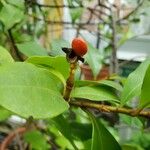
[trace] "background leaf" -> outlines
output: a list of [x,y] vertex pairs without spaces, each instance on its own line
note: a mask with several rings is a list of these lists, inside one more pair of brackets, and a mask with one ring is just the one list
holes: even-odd
[[56,86],[58,82],[53,74],[52,74],[48,71],[44,69],[38,68],[31,64],[27,63],[11,63],[13,64],[9,64],[1,66],[0,71],[0,104],[5,108],[23,117],[28,118],[29,116],[33,116],[35,118],[45,118],[57,116],[63,112],[68,109],[68,105],[64,100],[62,96],[59,92]]
[[9,4],[11,3],[7,3],[3,0],[1,1],[3,5],[3,6],[0,12],[0,19],[3,23],[6,29],[10,29],[14,25],[19,22],[24,18],[24,11],[18,7],[14,7],[16,6]]
[[80,18],[82,15],[84,8],[76,8],[74,9],[70,9],[71,19],[72,17],[72,22],[75,23],[76,21],[76,20],[80,19]]
[[50,149],[50,145],[47,143],[46,138],[46,136],[45,138],[43,134],[42,136],[42,133],[36,130],[32,130],[34,131],[30,131],[24,134],[24,138],[26,142],[27,142],[31,145],[32,149],[37,150],[49,150]]
[[74,148],[75,149],[77,150],[78,149],[75,144],[73,140],[72,132],[71,131],[71,127],[68,121],[61,115],[58,116],[54,118],[53,119],[54,123],[56,127],[63,135],[65,137],[68,139]]
[[84,149],[89,150],[91,150],[91,146],[92,140],[91,139],[84,142]]
[[150,63],[150,59],[148,59],[141,64],[140,65],[137,69],[130,74],[125,83],[121,97],[121,105],[123,105],[134,97],[137,96],[139,96],[141,92],[141,89],[144,77],[147,69]]
[[69,42],[62,39],[54,39],[56,40],[52,40],[51,45],[51,55],[55,56],[60,55],[64,55],[66,54],[62,51],[62,47],[68,47],[69,48],[70,47],[70,43]]
[[20,52],[21,52],[25,55],[29,57],[34,56],[46,56],[49,54],[45,51],[47,50],[45,49],[39,44],[35,41],[28,41],[30,42],[26,42],[19,44],[17,44],[17,46]]
[[14,1],[10,0],[7,0],[7,4],[8,3],[11,5],[13,5],[20,8],[20,9],[24,9],[24,0],[12,0]]
[[98,150],[96,149],[105,150],[110,150],[108,149],[115,150],[121,150],[121,148],[115,139],[110,133],[99,120],[98,120],[89,112],[87,112],[92,122],[93,129],[92,134],[92,141],[91,150]]
[[91,133],[92,129],[92,125],[88,123],[81,123],[75,122],[71,122],[70,124],[71,128],[71,132],[74,138],[79,140],[84,141],[91,139],[92,135],[92,131]]
[[98,49],[94,48],[91,44],[88,44],[88,52],[85,57],[85,59],[88,64],[92,70],[94,77],[96,77],[100,71],[101,67],[102,69],[102,64],[103,58],[101,54],[100,54]]
[[14,61],[13,59],[7,50],[1,46],[0,47],[0,66],[2,64],[15,62]]
[[125,124],[132,128],[135,128],[139,129],[139,130],[143,128],[143,125],[141,120],[137,117],[131,117],[124,114],[119,114],[120,120],[120,122]]

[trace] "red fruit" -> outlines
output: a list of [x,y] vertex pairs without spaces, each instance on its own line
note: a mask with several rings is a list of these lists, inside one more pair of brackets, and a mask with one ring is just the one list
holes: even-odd
[[81,56],[85,55],[87,52],[87,45],[85,41],[81,38],[75,38],[74,40],[73,38],[72,44],[72,48],[76,55]]

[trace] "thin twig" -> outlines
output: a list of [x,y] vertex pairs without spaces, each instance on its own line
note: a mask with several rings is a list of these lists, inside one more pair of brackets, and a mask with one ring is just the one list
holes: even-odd
[[13,37],[11,29],[8,30],[8,35],[12,46],[12,50],[11,53],[13,58],[16,59],[20,59],[18,60],[23,61],[24,60],[19,52],[19,51],[15,43],[14,37]]
[[[57,7],[58,8],[62,8],[66,7],[72,9],[78,8],[82,8],[91,9],[91,7],[86,7],[83,5],[76,6],[72,5],[56,5],[58,6],[54,5],[48,5],[42,4],[35,2],[32,4],[35,4],[41,7],[55,8]],[[98,6],[103,7],[109,10],[111,9],[105,5],[100,3],[99,5],[98,3]]]
[[[28,13],[29,16],[34,18],[40,21],[45,21],[46,23],[53,24],[64,24],[73,25],[71,24],[76,25],[82,25],[80,26],[89,25],[93,26],[97,25],[97,22],[89,22],[87,25],[87,22],[75,23],[73,24],[72,22],[62,21],[55,21],[47,20],[43,20],[43,19],[33,15],[29,14]],[[101,23],[104,23],[103,19],[102,21],[101,19]],[[105,21],[105,23],[106,23],[106,22]]]
[[111,19],[112,23],[112,51],[110,67],[111,70],[110,71],[111,74],[119,72],[118,71],[118,66],[117,51],[117,41],[116,37],[117,39],[116,28],[116,22],[114,14],[114,11],[113,10],[111,11],[112,15]]
[[[100,9],[93,8],[91,7],[87,7],[84,5],[75,6],[73,5],[50,5],[42,4],[35,2],[34,2],[31,4],[37,5],[39,7],[52,8],[56,9],[57,8],[67,8],[72,9],[83,8],[90,11],[93,10],[91,11],[96,11],[102,14],[103,15],[109,16],[109,14],[105,12],[100,10]],[[100,4],[97,6],[110,10],[110,8],[103,4]]]
[[142,0],[135,9],[128,14],[122,18],[116,21],[116,23],[119,23],[124,20],[127,19],[137,11],[143,4],[144,0]]

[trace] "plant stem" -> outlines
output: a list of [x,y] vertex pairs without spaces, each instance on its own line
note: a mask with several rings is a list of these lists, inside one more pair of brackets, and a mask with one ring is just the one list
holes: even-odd
[[120,18],[120,19],[115,22],[117,23],[121,23],[121,21],[122,21],[129,18],[131,16],[143,5],[144,1],[145,0],[141,0],[138,4],[136,8],[135,6],[135,10],[134,8],[132,11],[122,18]]
[[115,14],[113,13],[116,13],[112,10],[111,9],[112,17],[111,15],[112,27],[112,51],[111,58],[110,62],[111,60],[110,65],[110,72],[111,74],[118,73],[118,67],[117,52],[117,38],[116,40],[117,36],[116,29],[116,25]]
[[64,99],[67,101],[69,101],[71,92],[74,85],[74,78],[75,72],[77,65],[77,61],[76,61],[72,63],[70,61],[70,74],[66,82],[66,88],[64,94]]
[[14,59],[22,61],[24,60],[19,52],[19,51],[15,43],[15,42],[11,29],[9,29],[8,32],[9,39],[11,43],[12,47],[11,54]]
[[69,103],[72,105],[81,107],[86,108],[94,108],[104,112],[109,112],[120,113],[125,114],[131,116],[140,116],[148,118],[150,118],[150,111],[139,111],[137,114],[138,109],[131,109],[122,107],[108,106],[110,105],[100,104],[96,103],[87,101],[70,101]]

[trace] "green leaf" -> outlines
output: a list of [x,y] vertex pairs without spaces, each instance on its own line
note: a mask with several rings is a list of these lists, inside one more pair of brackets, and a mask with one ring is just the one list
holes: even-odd
[[98,120],[89,112],[87,112],[92,122],[93,129],[92,134],[92,143],[91,150],[98,150],[96,149],[103,150],[110,150],[108,149],[115,150],[121,150],[121,148],[117,141],[115,139],[110,133],[99,120]]
[[16,6],[7,3],[3,0],[1,1],[3,5],[3,6],[0,12],[0,19],[3,23],[4,24],[6,29],[9,29],[15,25],[15,24],[20,22],[24,17],[24,9],[20,9],[19,7],[14,7]]
[[29,33],[22,33],[21,31],[17,31],[21,29],[20,28],[25,24],[25,20],[24,22],[21,22],[17,27],[17,29],[15,28],[17,30],[13,30],[13,34],[12,32],[13,36],[13,38],[14,38],[16,43],[21,43],[19,44],[23,43],[28,42],[33,40],[35,38],[33,36],[28,34]]
[[60,72],[64,77],[66,79],[68,78],[69,74],[69,64],[64,56],[50,57],[52,56],[40,56],[42,57],[38,56],[34,56],[36,57],[31,57],[26,60],[27,62],[32,63],[36,65],[40,65],[51,68],[55,69],[55,70]]
[[62,51],[62,47],[68,47],[69,48],[70,47],[70,43],[62,39],[54,39],[56,40],[52,40],[51,45],[51,53],[53,56],[60,55],[64,55],[66,54]]
[[91,124],[84,123],[72,122],[70,124],[71,128],[71,132],[74,138],[78,140],[84,141],[90,139],[91,139],[92,135],[92,128]]
[[19,44],[17,44],[17,46],[20,52],[21,52],[27,56],[29,57],[34,56],[47,56],[48,55],[46,51],[46,49],[45,49],[39,44],[35,41],[28,41],[30,42],[26,42]]
[[42,133],[36,130],[32,130],[34,131],[30,131],[24,134],[24,138],[26,142],[27,142],[31,145],[32,149],[37,150],[49,150],[50,146],[49,148],[50,145],[47,143],[46,138],[46,136],[45,138],[43,134],[42,136]]
[[96,85],[105,86],[111,87],[119,91],[122,91],[122,86],[118,83],[114,81],[108,80],[93,81],[87,80],[77,80],[79,81],[75,81],[75,85],[76,87],[87,86],[92,86]]
[[144,150],[144,149],[135,143],[130,143],[132,144],[126,144],[122,145],[122,150]]
[[0,106],[0,121],[2,121],[6,119],[11,116],[12,113],[4,108]]
[[139,129],[142,129],[143,127],[142,121],[138,118],[136,117],[131,117],[124,114],[120,114],[119,116],[120,120],[120,122],[124,123],[131,127]]
[[139,96],[141,93],[141,89],[144,77],[147,69],[150,63],[150,59],[148,59],[141,64],[140,65],[136,70],[131,73],[127,79],[127,81],[125,83],[121,97],[121,104],[122,106],[127,102],[136,96]]
[[146,72],[142,86],[141,93],[141,98],[140,102],[139,107],[149,107],[150,105],[150,64]]
[[64,86],[65,88],[66,82],[66,81],[63,75],[58,71],[52,68],[47,69],[58,78],[60,79]]
[[85,57],[86,62],[87,62],[92,70],[94,76],[96,79],[96,77],[100,71],[102,67],[103,62],[102,64],[103,58],[101,54],[100,54],[98,49],[94,48],[91,44],[88,44],[88,52]]
[[122,86],[118,83],[114,81],[108,80],[102,80],[100,83],[106,86],[111,87],[119,91],[122,91],[123,90]]
[[114,92],[109,89],[103,87],[93,86],[86,86],[82,87],[76,88],[72,91],[71,96],[71,97],[76,98],[83,98],[93,101],[104,101],[115,102],[119,102],[119,101],[117,97],[114,93]]
[[11,63],[15,61],[13,59],[7,50],[1,46],[0,47],[0,65],[7,63]]
[[88,140],[84,142],[83,141],[84,147],[84,149],[87,150],[91,150],[91,146],[92,140],[90,139]]
[[54,118],[53,119],[54,123],[56,127],[62,134],[62,135],[68,139],[74,148],[74,149],[78,149],[74,143],[72,134],[71,129],[71,127],[68,121],[61,115],[58,116]]
[[82,8],[73,8],[75,9],[70,9],[70,13],[72,18],[72,22],[75,23],[76,21],[76,20],[80,19],[80,18],[82,14],[84,9]]
[[58,145],[58,147],[59,147],[63,150],[80,150],[78,149],[74,149],[74,148],[67,139],[62,136],[60,136],[56,138],[55,141],[56,145]]
[[134,19],[130,20],[131,22],[135,23],[139,23],[140,22],[140,18],[132,18]]
[[23,117],[28,118],[29,116],[33,116],[35,118],[47,118],[56,116],[67,110],[69,106],[68,105],[64,100],[62,96],[58,90],[56,86],[57,81],[56,80],[55,76],[48,71],[44,69],[39,68],[31,64],[27,63],[14,63],[10,64],[2,65],[0,69],[0,105],[9,110]]
[[7,0],[7,4],[8,3],[11,5],[13,5],[20,8],[20,9],[24,9],[24,0],[12,0],[14,1],[10,0]]

